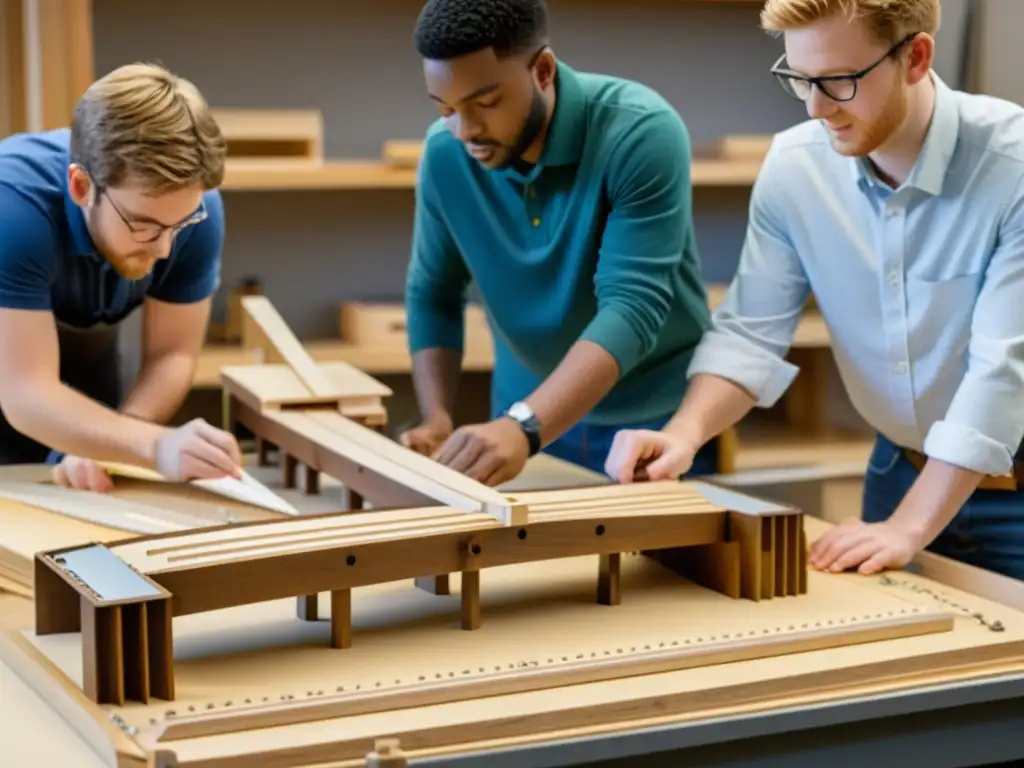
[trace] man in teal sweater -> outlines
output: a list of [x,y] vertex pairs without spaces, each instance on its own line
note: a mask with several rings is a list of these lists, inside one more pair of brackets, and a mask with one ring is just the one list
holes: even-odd
[[[540,450],[601,472],[616,430],[666,423],[679,403],[691,354],[711,322],[695,242],[691,210],[690,139],[680,116],[663,98],[645,86],[617,78],[577,72],[555,58],[548,43],[547,10],[542,0],[430,0],[421,12],[414,37],[424,63],[427,90],[443,117],[427,131],[419,170],[413,243],[406,287],[409,337],[422,423],[401,436],[402,443],[492,486],[516,477],[529,457]],[[454,429],[452,417],[464,335],[464,307],[470,283],[477,285],[495,340],[491,421]],[[715,471],[715,445],[709,445],[692,467],[693,475]]]

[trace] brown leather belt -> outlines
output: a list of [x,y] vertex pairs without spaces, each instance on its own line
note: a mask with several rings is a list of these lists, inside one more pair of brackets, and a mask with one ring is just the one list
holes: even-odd
[[[988,475],[984,476],[978,486],[978,490],[991,490],[1018,491],[1024,483],[1024,462],[1016,461],[1011,475],[994,476]],[[910,449],[902,448],[901,450],[918,472],[922,471],[927,460],[926,456]]]

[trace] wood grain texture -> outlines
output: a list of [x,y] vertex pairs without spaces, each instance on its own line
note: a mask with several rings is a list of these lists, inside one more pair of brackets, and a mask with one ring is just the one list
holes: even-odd
[[[457,753],[471,742],[490,747],[703,718],[739,715],[918,685],[923,681],[957,680],[1020,661],[1024,632],[1024,612],[907,573],[916,586],[933,589],[965,609],[949,631],[736,661],[503,694],[497,693],[425,706],[403,705],[397,691],[438,680],[478,685],[490,675],[514,677],[522,661],[566,666],[610,654],[661,651],[673,641],[728,642],[764,631],[785,634],[815,623],[831,627],[916,608],[927,613],[936,607],[927,592],[883,586],[878,578],[810,573],[808,594],[792,601],[738,602],[687,584],[641,557],[623,557],[622,587],[629,598],[613,611],[592,613],[593,561],[571,560],[499,569],[481,591],[483,612],[491,617],[478,632],[450,634],[460,606],[396,583],[352,592],[352,629],[359,641],[345,651],[310,646],[308,631],[283,634],[281,621],[292,617],[292,603],[255,605],[243,612],[212,615],[209,622],[182,629],[188,651],[178,668],[178,701],[112,709],[139,732],[135,740],[149,752],[172,750],[181,765],[239,766],[260,758],[279,762],[359,760],[380,733],[395,734],[411,758],[424,752]],[[67,643],[30,638],[74,680],[78,674]],[[245,716],[280,716],[276,707],[299,722],[271,727]],[[218,734],[200,737],[173,736],[174,725],[216,729]],[[1003,621],[1005,632],[990,632],[970,616],[974,612]],[[328,707],[357,705],[380,711],[332,716]],[[807,519],[809,536],[820,531]]]

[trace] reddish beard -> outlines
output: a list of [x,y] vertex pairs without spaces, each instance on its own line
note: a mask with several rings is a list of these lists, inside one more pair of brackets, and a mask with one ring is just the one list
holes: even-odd
[[841,135],[831,135],[832,146],[839,154],[850,157],[863,157],[875,151],[891,138],[905,120],[908,110],[908,95],[905,87],[898,83],[893,88],[884,106],[875,120],[869,122],[841,113],[827,122],[839,126],[850,125],[852,129]]

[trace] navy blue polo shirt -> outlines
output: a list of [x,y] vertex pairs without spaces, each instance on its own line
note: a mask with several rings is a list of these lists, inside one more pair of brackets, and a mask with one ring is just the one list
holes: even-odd
[[120,276],[96,249],[86,227],[83,211],[68,195],[68,167],[70,163],[70,129],[61,129],[42,133],[13,135],[0,141],[0,308],[50,310],[60,324],[82,329],[121,322],[148,297],[167,302],[188,303],[204,300],[219,288],[224,225],[223,201],[217,190],[204,194],[207,219],[180,232],[175,238],[169,258],[159,260],[150,274],[136,282]]

